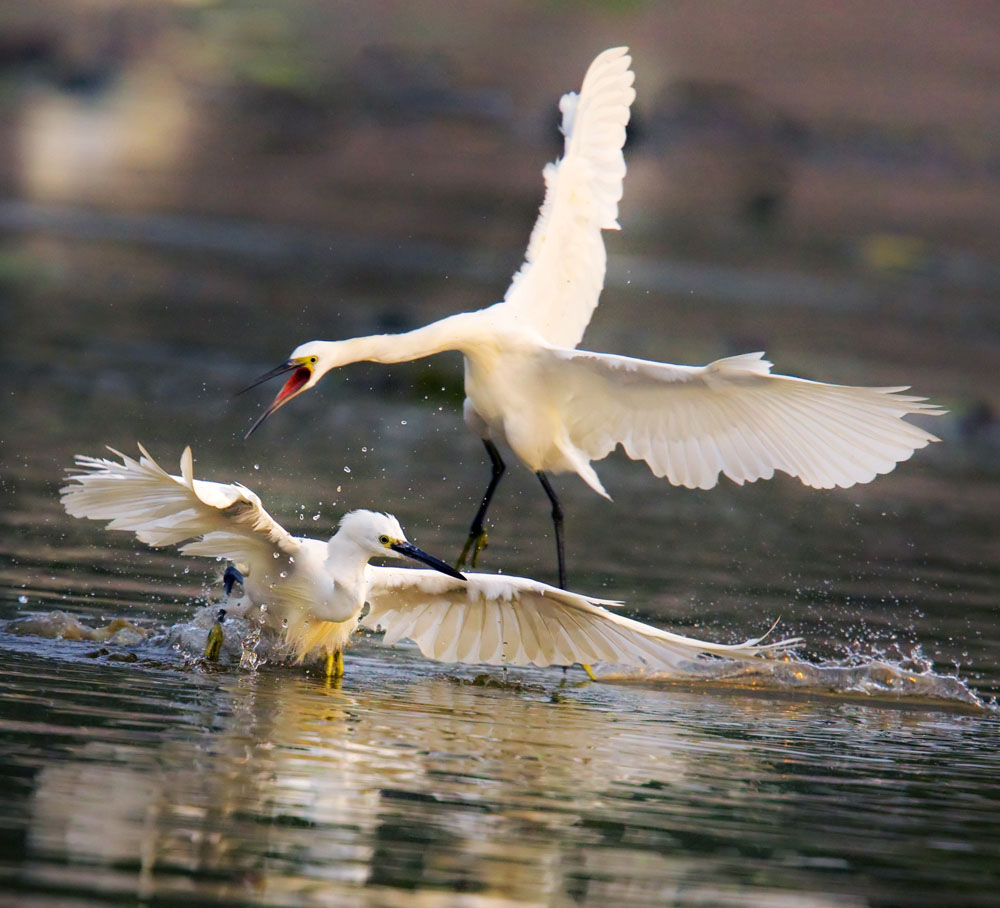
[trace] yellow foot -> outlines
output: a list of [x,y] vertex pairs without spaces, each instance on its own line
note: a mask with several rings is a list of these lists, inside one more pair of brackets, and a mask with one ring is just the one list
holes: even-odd
[[224,639],[221,623],[225,613],[222,609],[219,617],[208,633],[206,645],[204,653],[204,658],[208,661],[214,662],[218,661]]
[[468,560],[469,566],[473,568],[477,566],[478,559],[480,552],[488,546],[488,537],[486,532],[483,531],[477,534],[470,534],[457,561],[455,566],[457,570],[461,570]]
[[344,665],[342,651],[338,650],[337,651],[328,653],[326,657],[325,670],[326,679],[339,679],[343,677],[344,673]]
[[591,681],[598,681],[597,677],[594,673],[590,665],[585,663],[581,663],[581,666],[588,676]]

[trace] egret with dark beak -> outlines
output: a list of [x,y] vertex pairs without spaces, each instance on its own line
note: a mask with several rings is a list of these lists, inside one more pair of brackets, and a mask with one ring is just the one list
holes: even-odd
[[[527,578],[490,574],[463,574],[407,541],[395,516],[364,510],[348,512],[329,541],[292,536],[267,513],[257,495],[244,486],[194,479],[191,448],[183,451],[180,476],[166,473],[141,446],[139,459],[119,454],[121,461],[79,456],[61,496],[70,515],[110,521],[108,529],[131,531],[150,546],[182,544],[181,553],[226,559],[241,565],[236,580],[244,585],[243,609],[257,609],[259,618],[273,633],[281,635],[292,660],[324,656],[328,677],[343,675],[342,652],[359,623],[384,630],[386,644],[410,637],[426,657],[445,662],[549,666],[579,663],[593,676],[588,664],[598,662],[682,675],[705,656],[745,660],[780,652],[799,641],[785,640],[762,644],[759,638],[729,645],[691,639],[622,616],[608,609],[620,604],[568,592]],[[427,565],[431,571],[369,565],[371,558],[408,557]],[[207,655],[217,655],[223,641],[225,612],[220,612],[208,640]],[[364,602],[370,604],[370,612],[361,619]]]
[[457,565],[475,564],[486,542],[485,515],[505,467],[497,444],[506,444],[538,477],[552,506],[560,586],[566,586],[562,509],[547,474],[574,472],[598,494],[609,498],[591,462],[603,459],[620,444],[631,459],[645,461],[654,474],[684,488],[710,489],[725,475],[737,484],[770,478],[779,470],[814,488],[846,487],[873,480],[937,438],[903,418],[911,414],[936,415],[943,411],[919,397],[903,394],[907,387],[859,387],[829,384],[773,373],[762,351],[727,357],[703,366],[676,365],[578,349],[604,283],[606,256],[601,230],[616,229],[625,168],[622,150],[634,89],[626,47],[601,52],[588,69],[580,94],[568,93],[560,102],[565,149],[563,159],[544,168],[546,194],[522,265],[501,302],[477,311],[454,315],[407,333],[303,343],[289,360],[257,381],[295,370],[283,389],[253,427],[333,369],[358,361],[397,363],[453,350],[465,356],[465,422],[483,441],[491,462],[491,476]]

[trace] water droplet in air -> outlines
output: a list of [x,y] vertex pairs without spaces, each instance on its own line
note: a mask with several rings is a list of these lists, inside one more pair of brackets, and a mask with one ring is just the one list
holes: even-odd
[[367,453],[368,449],[367,446],[362,446],[361,450],[363,453]]
[[18,602],[21,604],[26,604],[29,600],[27,595],[22,594],[18,596]]
[[400,425],[405,426],[407,425],[407,419],[406,421],[405,419],[400,421]]
[[348,474],[352,472],[351,471],[350,467],[346,466],[344,466],[343,471]]
[[336,489],[336,490],[339,494],[342,490],[342,486],[340,485],[338,485]]
[[312,520],[317,522],[320,518],[320,513],[317,513],[312,516]]
[[283,571],[279,572],[279,576],[283,579],[287,578],[287,572]]
[[253,467],[254,470],[258,470],[260,469],[260,465],[258,464],[254,464]]
[[279,557],[279,553],[278,552],[274,552],[273,554],[273,558],[276,559]]

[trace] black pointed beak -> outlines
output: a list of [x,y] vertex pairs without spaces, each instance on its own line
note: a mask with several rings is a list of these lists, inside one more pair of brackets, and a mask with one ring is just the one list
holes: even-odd
[[278,376],[286,373],[298,367],[299,363],[291,360],[287,360],[275,368],[260,376],[251,383],[239,391],[236,395],[240,395],[253,388]]
[[457,579],[466,580],[465,576],[450,565],[434,557],[408,542],[392,543],[389,547],[395,551],[410,558],[423,563],[440,572]]
[[267,418],[283,405],[303,391],[313,374],[312,367],[302,360],[289,360],[261,376],[241,391],[240,394],[272,378],[291,372],[292,374],[273,401],[254,423],[244,436],[244,440],[248,439]]

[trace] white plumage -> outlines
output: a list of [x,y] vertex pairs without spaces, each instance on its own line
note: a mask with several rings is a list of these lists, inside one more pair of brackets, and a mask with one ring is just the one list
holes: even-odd
[[384,630],[387,645],[408,637],[415,642],[426,657],[445,662],[549,666],[600,662],[644,668],[660,672],[681,672],[702,654],[744,659],[787,649],[802,641],[785,640],[763,645],[760,637],[737,644],[716,644],[677,635],[609,611],[621,602],[584,596],[526,578],[469,572],[464,583],[430,571],[369,567],[369,601],[372,607],[362,624]]
[[396,363],[455,349],[465,355],[465,421],[485,442],[494,466],[493,478],[470,530],[473,563],[485,540],[483,517],[504,466],[493,442],[505,442],[523,463],[539,475],[552,501],[560,559],[560,585],[564,585],[561,543],[561,511],[544,473],[576,472],[597,493],[608,495],[591,464],[621,445],[632,459],[645,461],[656,475],[688,488],[711,489],[722,473],[739,484],[785,472],[813,488],[847,487],[890,471],[936,437],[902,418],[912,413],[939,414],[940,409],[896,388],[847,387],[772,374],[762,352],[724,358],[703,367],[678,366],[576,349],[597,303],[605,275],[604,229],[615,229],[625,167],[622,150],[634,89],[626,47],[602,52],[589,67],[579,97],[570,92],[561,101],[565,156],[544,169],[546,193],[524,260],[502,302],[475,312],[458,314],[407,333],[304,343],[282,364],[257,382],[291,371],[291,377],[251,430],[286,402],[317,383],[329,370],[362,360]]
[[[344,516],[336,534],[327,542],[290,535],[266,511],[257,495],[244,486],[194,480],[191,448],[184,449],[180,476],[168,475],[141,446],[138,460],[116,452],[122,462],[78,455],[69,483],[61,490],[63,504],[70,515],[110,521],[107,528],[134,532],[139,539],[155,547],[183,543],[181,553],[228,558],[244,570],[244,590],[254,606],[266,605],[265,621],[275,632],[283,632],[290,654],[297,660],[340,652],[358,625],[364,602],[371,604],[363,624],[384,629],[386,643],[411,638],[425,655],[438,661],[541,666],[600,662],[678,673],[706,654],[745,660],[797,644],[793,639],[763,645],[758,638],[730,646],[687,638],[618,615],[606,608],[619,603],[575,594],[526,578],[473,573],[463,576],[409,544],[394,516],[358,510]],[[369,565],[369,558],[403,554],[430,562],[437,570],[413,570]]]

